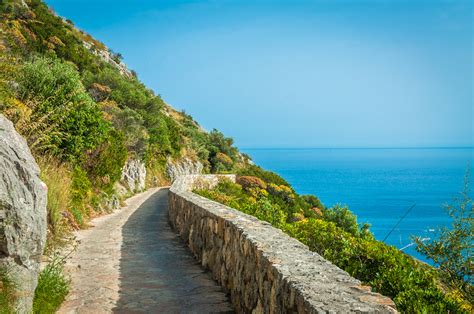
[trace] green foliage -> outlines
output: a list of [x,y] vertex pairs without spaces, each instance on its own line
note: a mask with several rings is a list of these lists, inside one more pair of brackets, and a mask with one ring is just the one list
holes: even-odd
[[303,195],[301,196],[302,200],[303,200],[312,207],[314,207],[318,208],[322,210],[326,208],[325,207],[318,197],[317,197],[313,195]]
[[215,129],[213,129],[208,135],[207,149],[209,152],[209,160],[211,167],[211,171],[216,173],[229,171],[232,169],[233,165],[237,159],[238,153],[237,149],[233,145],[233,139],[224,136],[222,133]]
[[124,135],[124,140],[127,150],[135,152],[136,155],[142,157],[145,153],[148,142],[149,136],[144,124],[143,117],[135,110],[128,108],[120,109],[113,103],[107,102],[109,103],[102,103],[102,110],[110,115],[110,119],[115,129],[123,133]]
[[[83,40],[79,34],[71,25],[66,23],[58,16],[54,15],[43,1],[39,0],[29,0],[28,5],[34,15],[30,14],[31,18],[24,20],[25,26],[22,30],[24,36],[27,40],[27,48],[26,52],[30,54],[34,52],[45,54],[57,55],[61,59],[72,62],[82,71],[86,69],[95,71],[105,64],[87,49],[83,44]],[[29,35],[34,33],[34,36]]]
[[121,176],[121,172],[127,158],[127,151],[124,143],[124,139],[122,134],[112,129],[109,134],[106,142],[103,143],[94,150],[89,152],[86,160],[85,167],[89,177],[97,186],[102,188],[107,191],[111,191],[113,184],[119,180]]
[[273,183],[277,185],[282,185],[289,186],[289,183],[284,179],[278,175],[272,172],[268,171],[267,171],[256,165],[247,165],[247,166],[237,170],[237,174],[243,176],[253,176],[258,177],[262,179],[266,182],[269,183]]
[[53,157],[49,156],[44,156],[36,159],[41,169],[41,179],[48,186],[47,203],[47,208],[48,228],[50,232],[48,234],[48,247],[53,247],[67,234],[68,230],[64,220],[64,214],[70,210],[72,201],[71,194],[71,187],[72,181],[70,167],[66,164],[60,162]]
[[155,122],[155,126],[149,129],[149,144],[146,153],[149,161],[152,158],[160,158],[164,159],[168,156],[174,157],[178,156],[181,148],[181,142],[178,135],[175,132],[177,127],[175,123],[163,116]]
[[80,76],[74,67],[57,59],[40,57],[24,64],[17,77],[18,87],[18,97],[29,106],[31,113],[28,123],[24,128],[24,132],[27,137],[32,148],[39,146],[42,151],[49,151],[62,157],[71,160],[80,158],[85,150],[94,148],[97,144],[103,141],[109,128],[98,107],[86,92],[80,80]]
[[280,209],[278,205],[271,202],[268,198],[264,197],[260,197],[255,203],[248,203],[242,206],[241,210],[246,213],[254,216],[261,220],[267,221],[277,228],[282,228],[285,224],[287,217],[286,213]]
[[87,217],[87,206],[89,202],[92,195],[91,191],[92,185],[88,177],[86,172],[79,166],[75,166],[73,170],[71,191],[72,201],[71,212],[74,217],[75,221],[81,226],[83,226]]
[[445,295],[438,287],[436,281],[436,272],[432,269],[417,262],[412,258],[393,247],[372,239],[366,239],[354,236],[338,227],[332,222],[309,218],[310,219],[296,223],[287,229],[291,235],[309,246],[311,250],[315,251],[352,275],[371,286],[376,291],[393,298],[399,310],[403,312],[416,312],[437,313],[442,309],[448,309],[452,312],[462,312],[460,305]]
[[38,284],[36,288],[33,303],[33,313],[43,314],[44,313],[55,313],[64,300],[69,291],[69,280],[63,275],[63,267],[64,261],[56,257],[45,268],[40,274],[38,280]]
[[450,286],[460,290],[471,302],[474,302],[474,281],[473,277],[474,271],[474,256],[473,258],[474,244],[473,236],[474,232],[474,203],[470,196],[468,174],[466,176],[464,191],[461,194],[460,198],[455,199],[453,204],[445,204],[446,211],[452,219],[452,224],[451,228],[443,227],[438,228],[434,238],[428,241],[424,241],[420,238],[414,239],[417,246],[417,250],[433,261],[439,268],[444,276],[442,277]]
[[347,206],[341,206],[340,204],[336,204],[336,205],[323,211],[323,216],[324,220],[333,222],[339,227],[355,236],[365,235],[368,234],[368,229],[367,225],[363,225],[362,229],[357,222],[357,217],[351,212]]
[[106,86],[111,89],[109,99],[114,101],[121,106],[133,109],[147,109],[147,107],[154,106],[161,108],[163,104],[161,98],[154,96],[152,92],[147,89],[143,84],[136,79],[127,78],[120,74],[120,72],[110,66],[107,66],[95,73],[87,71],[83,73],[83,82],[88,90],[93,84],[100,84]]
[[14,282],[12,281],[8,272],[4,267],[0,267],[0,282],[1,286],[0,291],[0,314],[10,314],[14,313],[14,307],[13,307],[16,297],[16,288]]
[[[349,211],[347,207],[337,206],[323,211],[322,220],[306,214],[305,210],[313,207],[322,205],[317,198],[299,196],[287,186],[270,183],[265,191],[260,185],[244,189],[241,185],[222,180],[213,190],[195,190],[196,193],[227,205],[266,221],[283,230],[291,236],[306,244],[310,248],[363,282],[371,286],[373,290],[393,298],[399,311],[411,313],[432,313],[449,312],[454,313],[469,312],[469,307],[464,307],[462,298],[453,297],[443,292],[439,286],[438,275],[437,271],[433,268],[416,261],[396,248],[375,240],[365,227],[360,228],[354,215]],[[303,216],[295,221],[288,218]]]

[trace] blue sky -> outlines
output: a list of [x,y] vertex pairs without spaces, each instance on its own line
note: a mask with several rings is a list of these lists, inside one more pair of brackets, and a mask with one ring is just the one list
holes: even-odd
[[139,78],[158,93],[170,104],[189,113],[207,129],[216,128],[233,137],[239,147],[351,147],[474,146],[473,77],[473,7],[471,1],[412,0],[346,1],[315,0],[311,1],[220,1],[48,0],[48,4],[61,15],[73,20],[75,24],[123,55],[128,66],[137,71]]

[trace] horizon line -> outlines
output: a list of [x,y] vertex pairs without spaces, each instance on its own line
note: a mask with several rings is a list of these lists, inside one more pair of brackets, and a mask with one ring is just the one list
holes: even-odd
[[369,147],[363,146],[359,147],[355,146],[341,147],[309,147],[311,146],[306,147],[302,146],[303,147],[293,146],[269,146],[267,147],[239,147],[239,149],[243,150],[247,149],[252,150],[269,150],[273,149],[277,150],[290,149],[474,149],[474,146],[396,146],[390,147],[392,146],[382,147]]

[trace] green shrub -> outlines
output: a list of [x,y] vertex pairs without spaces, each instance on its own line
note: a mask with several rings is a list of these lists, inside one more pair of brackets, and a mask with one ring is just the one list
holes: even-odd
[[80,80],[79,74],[72,65],[63,62],[55,58],[40,57],[24,64],[17,77],[18,86],[18,96],[30,109],[29,121],[19,130],[27,137],[31,148],[43,151],[49,151],[60,156],[64,159],[74,160],[80,158],[84,151],[93,148],[104,140],[110,125],[104,120],[98,107],[86,92]]
[[74,218],[76,223],[80,226],[84,226],[85,221],[88,217],[88,212],[87,207],[90,202],[92,195],[92,190],[91,192],[92,185],[88,177],[86,172],[79,166],[75,166],[73,172],[71,190],[72,199],[72,203],[71,212]]
[[309,218],[310,219],[296,223],[286,230],[291,235],[309,246],[311,250],[315,251],[349,273],[372,287],[375,291],[393,298],[399,311],[413,313],[421,312],[432,313],[438,313],[440,309],[448,309],[452,312],[462,312],[460,305],[442,293],[436,281],[436,272],[428,267],[419,264],[410,257],[393,247],[372,239],[365,239],[354,236],[338,227],[332,222]]
[[[338,206],[324,210],[324,219],[306,218],[301,217],[300,211],[302,207],[309,208],[314,205],[315,200],[310,199],[311,203],[307,203],[296,194],[292,200],[283,198],[279,192],[271,190],[280,187],[270,183],[268,189],[270,193],[257,187],[259,192],[255,195],[255,188],[247,190],[240,188],[238,184],[222,181],[212,190],[197,190],[196,193],[212,199],[269,222],[305,244],[313,251],[318,253],[356,278],[371,286],[374,291],[393,298],[399,311],[411,313],[431,313],[448,312],[455,313],[468,312],[469,307],[463,308],[463,299],[452,297],[441,290],[437,271],[433,268],[416,261],[411,257],[401,252],[396,248],[375,240],[369,233],[361,232],[354,215],[345,207]],[[291,188],[281,185],[291,192]]]
[[237,170],[237,174],[243,176],[253,176],[258,177],[265,181],[267,183],[273,183],[277,185],[282,185],[289,186],[289,183],[281,177],[273,172],[267,171],[258,166],[254,165],[247,165],[247,166]]
[[[89,51],[83,44],[83,39],[79,31],[74,30],[71,25],[64,22],[61,17],[57,16],[51,12],[47,5],[42,0],[29,0],[28,5],[31,11],[34,15],[34,18],[23,20],[24,26],[22,30],[27,41],[27,52],[30,54],[37,53],[55,55],[62,59],[73,63],[82,71],[86,69],[95,71],[104,65],[104,62]],[[49,38],[57,38],[63,44],[55,45]],[[30,37],[29,33],[35,35]]]
[[135,79],[131,79],[124,77],[117,69],[107,66],[100,70],[95,72],[95,74],[91,72],[86,72],[83,74],[84,84],[88,89],[95,84],[98,84],[109,87],[111,91],[109,95],[109,99],[114,101],[120,105],[135,109],[146,109],[147,105],[154,102],[161,106],[162,100],[153,95],[142,83]]
[[469,183],[469,171],[465,179],[465,186],[463,191],[459,197],[454,199],[453,204],[445,204],[445,208],[448,214],[452,219],[452,224],[450,228],[445,227],[437,228],[436,232],[432,239],[424,241],[420,238],[414,239],[417,246],[417,250],[435,263],[441,269],[442,278],[449,286],[454,288],[461,292],[461,293],[474,304],[474,258],[472,253],[474,252],[474,202],[470,196]]
[[148,132],[144,126],[144,121],[142,116],[135,110],[128,108],[120,109],[115,102],[109,101],[100,103],[102,111],[109,115],[108,118],[112,123],[115,129],[123,133],[124,137],[124,143],[127,148],[127,150],[132,151],[138,156],[143,156],[146,150],[148,143],[149,136]]
[[88,153],[85,164],[89,178],[95,183],[97,187],[100,187],[109,192],[111,191],[114,184],[116,182],[120,179],[123,167],[127,158],[127,152],[122,134],[112,129],[109,134],[107,141],[103,143],[94,150]]
[[56,311],[65,299],[69,291],[69,285],[70,283],[63,273],[63,265],[64,261],[56,257],[51,263],[46,266],[44,270],[40,274],[38,280],[38,284],[36,288],[33,303],[33,313],[43,314],[44,313],[55,313]]
[[304,201],[311,207],[315,207],[321,209],[319,210],[324,210],[325,208],[324,204],[321,202],[319,198],[313,195],[302,195],[301,197],[303,201]]
[[[355,236],[359,236],[361,234],[361,230],[357,221],[357,217],[349,210],[347,206],[343,206],[337,203],[336,205],[323,211],[323,216],[324,220],[333,222],[339,227]],[[362,230],[362,235],[364,232]]]

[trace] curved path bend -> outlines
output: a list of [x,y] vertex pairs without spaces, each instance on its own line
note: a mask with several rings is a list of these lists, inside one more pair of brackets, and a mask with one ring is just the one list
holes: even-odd
[[231,305],[226,295],[211,277],[195,260],[179,237],[169,227],[167,215],[167,197],[168,189],[152,189],[128,199],[127,206],[111,214],[93,220],[94,228],[77,232],[78,247],[66,261],[66,270],[71,278],[71,291],[58,313],[215,313],[232,312]]

